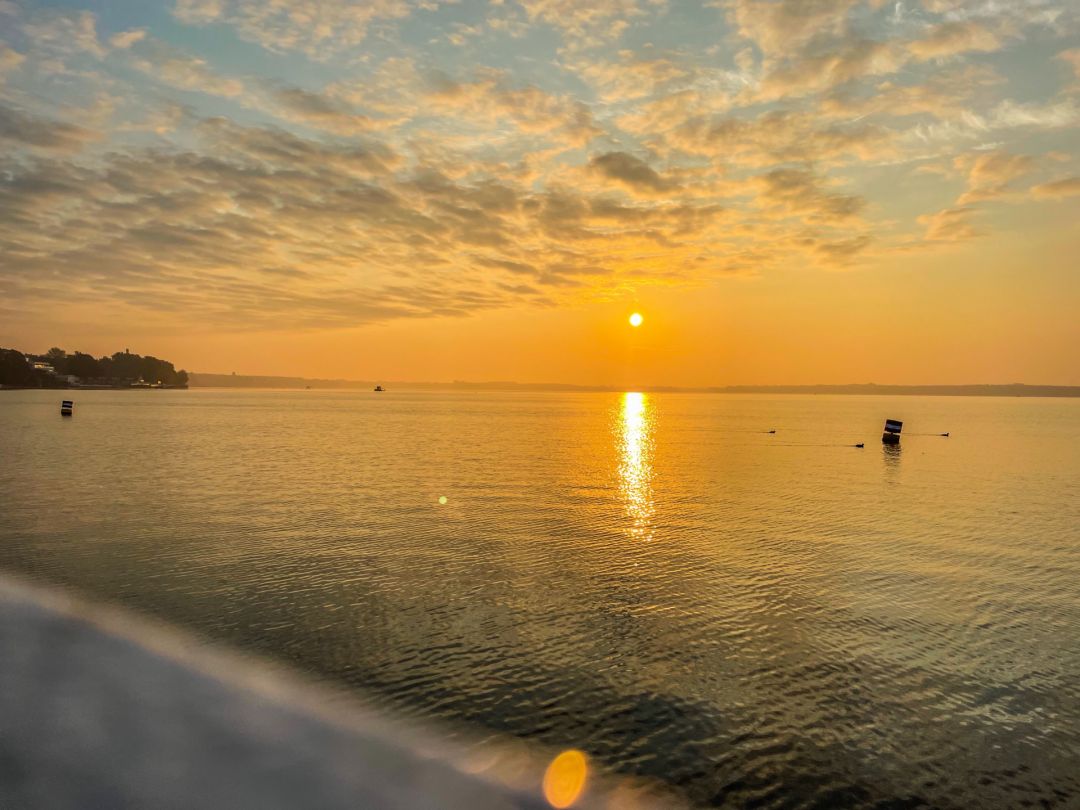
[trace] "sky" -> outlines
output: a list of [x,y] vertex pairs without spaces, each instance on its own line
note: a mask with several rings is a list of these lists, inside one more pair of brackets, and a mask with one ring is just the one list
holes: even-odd
[[564,382],[610,385],[1080,383],[1080,6],[1073,0],[423,0],[119,0],[85,3],[0,1],[0,345],[38,353],[54,346],[101,355],[129,347],[195,371],[392,380]]

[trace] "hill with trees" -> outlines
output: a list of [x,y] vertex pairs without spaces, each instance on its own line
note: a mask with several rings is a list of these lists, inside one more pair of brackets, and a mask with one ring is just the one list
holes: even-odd
[[0,349],[0,386],[27,388],[105,387],[120,388],[149,386],[176,388],[187,388],[189,374],[184,370],[176,370],[172,362],[149,356],[142,356],[126,350],[97,358],[87,353],[76,351],[70,354],[57,346],[42,355],[26,354],[13,349]]

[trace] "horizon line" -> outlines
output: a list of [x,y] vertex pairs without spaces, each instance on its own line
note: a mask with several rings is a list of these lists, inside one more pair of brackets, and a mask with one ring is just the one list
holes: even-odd
[[1013,382],[1007,383],[923,383],[917,384],[868,382],[858,383],[828,383],[794,384],[787,383],[707,385],[689,386],[650,384],[630,385],[607,383],[520,382],[511,380],[455,380],[449,381],[360,379],[303,377],[290,375],[248,374],[191,371],[191,387],[294,387],[312,385],[324,388],[370,386],[378,385],[411,388],[442,389],[450,388],[539,390],[593,392],[611,392],[642,391],[678,393],[767,392],[832,391],[843,393],[843,389],[855,393],[869,389],[880,389],[891,393],[945,391],[990,393],[990,388],[1004,392],[1020,390],[1033,394],[1037,391],[1080,396],[1080,385],[1071,385]]

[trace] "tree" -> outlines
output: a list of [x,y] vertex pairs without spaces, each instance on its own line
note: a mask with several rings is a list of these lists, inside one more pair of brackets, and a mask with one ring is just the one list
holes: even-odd
[[150,383],[160,383],[171,384],[175,382],[176,373],[172,363],[152,356],[140,357],[139,373],[143,380]]
[[124,379],[138,379],[141,375],[141,364],[142,358],[138,355],[127,352],[116,352],[111,356],[110,371],[110,376],[115,378]]
[[67,372],[82,379],[94,378],[103,376],[102,368],[98,360],[88,354],[76,352],[67,359]]
[[65,350],[58,347],[53,347],[44,355],[45,359],[54,369],[59,374],[65,374],[69,373],[67,369],[67,363],[68,359]]
[[36,377],[31,366],[22,353],[12,349],[0,349],[0,384],[15,386],[30,386],[36,384]]

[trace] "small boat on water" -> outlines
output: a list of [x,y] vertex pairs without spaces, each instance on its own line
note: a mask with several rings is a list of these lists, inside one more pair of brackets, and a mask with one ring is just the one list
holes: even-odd
[[380,385],[376,385],[374,389],[372,389],[376,392],[382,392],[386,390]]

